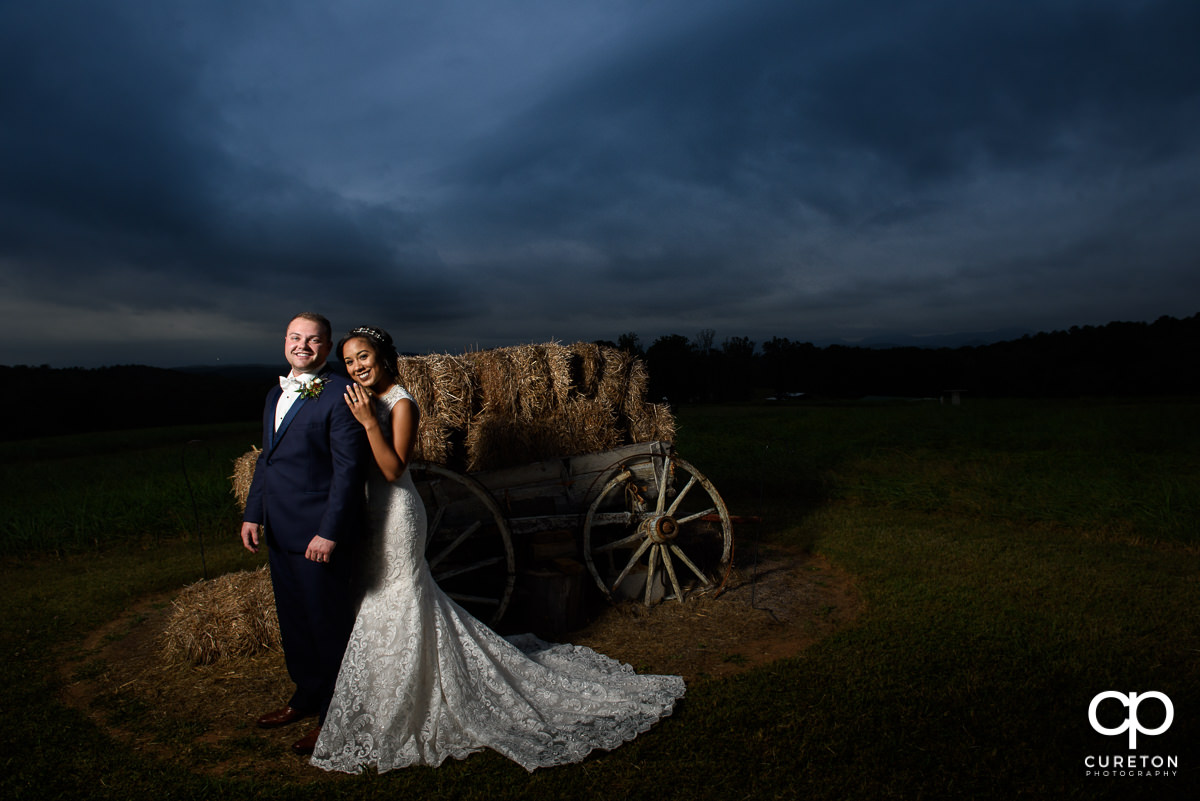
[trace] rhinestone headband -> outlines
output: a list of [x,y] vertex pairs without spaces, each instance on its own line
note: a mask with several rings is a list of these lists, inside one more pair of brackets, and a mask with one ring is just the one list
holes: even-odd
[[354,328],[350,332],[351,335],[365,335],[382,344],[388,344],[388,338],[385,332],[375,328],[367,326],[362,326]]

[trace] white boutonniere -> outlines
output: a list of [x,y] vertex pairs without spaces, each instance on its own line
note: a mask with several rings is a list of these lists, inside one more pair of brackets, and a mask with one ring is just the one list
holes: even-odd
[[315,399],[319,397],[325,386],[326,379],[319,377],[301,385],[298,396],[301,399]]

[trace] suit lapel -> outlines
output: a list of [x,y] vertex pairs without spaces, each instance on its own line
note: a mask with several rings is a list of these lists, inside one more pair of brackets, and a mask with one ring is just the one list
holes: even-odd
[[[273,451],[288,428],[302,407],[308,402],[309,398],[298,397],[280,423],[277,429],[273,431],[270,446],[267,451]],[[319,372],[317,377],[328,380],[329,369],[326,367]]]
[[275,431],[273,436],[270,450],[274,450],[301,408],[309,401],[305,398],[297,398]]
[[263,431],[263,449],[268,453],[273,449],[275,436],[275,411],[281,395],[281,391],[279,387],[275,387],[270,391],[264,408]]

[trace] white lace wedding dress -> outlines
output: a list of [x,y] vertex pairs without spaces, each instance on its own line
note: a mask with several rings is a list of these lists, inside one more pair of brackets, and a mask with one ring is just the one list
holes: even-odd
[[[548,644],[529,634],[505,639],[474,618],[443,593],[433,579],[424,556],[427,514],[408,471],[392,485],[375,469],[368,485],[368,526],[374,543],[365,555],[375,575],[362,602],[336,684],[335,692],[311,762],[324,769],[358,773],[370,765],[380,772],[416,764],[438,766],[448,757],[461,758],[488,747],[530,769],[580,761],[594,749],[611,749],[630,740],[670,713],[685,689],[681,676],[636,675],[631,668],[585,647]],[[398,400],[412,397],[397,385],[382,396],[376,412],[388,432],[391,409]]]

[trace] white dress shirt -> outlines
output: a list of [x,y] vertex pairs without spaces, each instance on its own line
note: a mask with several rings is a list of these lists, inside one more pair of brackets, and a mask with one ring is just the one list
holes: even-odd
[[[278,431],[280,425],[295,402],[299,397],[299,388],[284,389],[277,403],[275,414],[275,430]],[[288,377],[296,378],[305,386],[317,377],[317,372],[296,373],[293,369]]]

